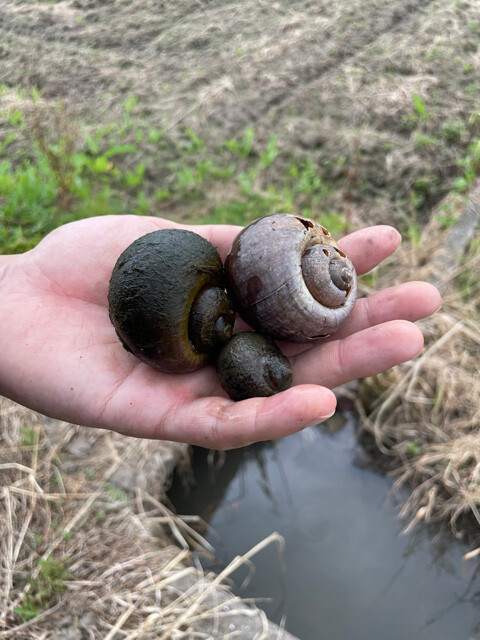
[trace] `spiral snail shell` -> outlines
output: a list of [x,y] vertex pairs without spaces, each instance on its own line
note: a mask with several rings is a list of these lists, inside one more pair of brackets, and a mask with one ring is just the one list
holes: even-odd
[[113,270],[109,285],[108,299],[110,319],[124,347],[142,361],[159,370],[171,373],[190,372],[204,365],[219,346],[231,337],[235,316],[231,300],[225,289],[223,266],[215,247],[201,236],[187,230],[175,229],[163,229],[144,235],[132,243],[120,256]]
[[273,338],[301,342],[307,342],[333,334],[350,315],[356,300],[357,282],[355,270],[350,260],[338,247],[331,235],[322,225],[306,217],[288,214],[274,214],[254,221],[240,232],[235,238],[225,263],[225,270],[229,288],[239,313],[253,328],[266,333]]

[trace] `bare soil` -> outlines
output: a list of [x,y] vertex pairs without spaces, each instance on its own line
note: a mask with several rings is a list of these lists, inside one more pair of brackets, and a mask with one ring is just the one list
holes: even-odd
[[[124,116],[123,107],[126,97],[138,97],[133,117],[165,130],[168,136],[179,138],[187,125],[210,146],[212,156],[225,138],[241,137],[246,127],[255,127],[255,144],[263,149],[271,135],[277,135],[281,156],[271,180],[280,180],[291,158],[311,158],[324,179],[334,185],[336,208],[342,212],[359,214],[361,222],[391,222],[400,226],[414,215],[421,223],[462,172],[456,161],[465,156],[469,144],[478,134],[480,59],[480,23],[477,0],[347,0],[336,4],[329,0],[265,1],[122,0],[0,1],[0,81],[13,91],[16,86],[39,89],[46,100],[65,103],[81,124],[109,123]],[[152,187],[160,188],[165,180],[166,152],[152,142],[141,143],[142,158],[147,165],[146,179]],[[167,216],[168,211],[152,211]],[[415,107],[414,96],[421,98]]]

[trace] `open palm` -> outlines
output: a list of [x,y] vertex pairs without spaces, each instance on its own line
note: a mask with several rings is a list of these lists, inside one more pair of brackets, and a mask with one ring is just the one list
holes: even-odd
[[[281,345],[294,364],[294,387],[275,396],[234,402],[227,398],[219,385],[214,368],[208,366],[193,373],[181,375],[164,374],[148,367],[123,349],[109,320],[107,298],[109,278],[118,256],[135,238],[160,228],[181,226],[164,219],[133,216],[106,216],[87,219],[61,227],[50,234],[32,251],[16,256],[3,256],[0,262],[0,363],[0,393],[46,415],[87,426],[107,428],[134,436],[181,441],[213,448],[225,449],[286,435],[311,424],[319,423],[335,411],[336,399],[331,389],[352,379],[374,374],[415,356],[422,348],[423,336],[413,322],[434,312],[440,304],[438,291],[426,283],[416,282],[399,285],[358,301],[350,319],[330,340],[313,345]],[[346,236],[340,243],[360,274],[370,270],[394,251],[400,240],[399,234],[389,226],[376,226]],[[187,227],[209,239],[224,258],[239,228],[228,226]]]

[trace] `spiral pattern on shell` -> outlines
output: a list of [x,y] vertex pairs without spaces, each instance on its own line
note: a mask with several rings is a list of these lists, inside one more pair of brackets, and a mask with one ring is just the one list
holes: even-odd
[[235,238],[225,264],[227,281],[238,311],[244,320],[256,329],[262,331],[275,338],[299,342],[307,342],[330,335],[342,325],[351,313],[356,300],[357,282],[355,270],[350,260],[338,247],[328,230],[315,221],[305,217],[288,214],[276,214],[256,220],[243,229]]

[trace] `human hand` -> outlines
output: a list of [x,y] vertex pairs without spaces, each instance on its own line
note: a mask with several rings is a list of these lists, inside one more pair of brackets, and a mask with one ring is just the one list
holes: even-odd
[[[213,365],[191,373],[176,375],[163,373],[149,367],[124,350],[109,320],[107,294],[112,269],[121,252],[139,236],[161,228],[182,226],[163,219],[135,216],[107,216],[70,223],[52,232],[34,249],[22,255],[0,257],[0,393],[48,416],[87,426],[111,429],[132,436],[180,441],[216,449],[227,449],[288,435],[309,425],[320,423],[335,412],[336,400],[331,389],[350,380],[375,374],[417,356],[423,345],[423,336],[413,322],[434,312],[440,306],[440,297],[436,289],[427,283],[413,282],[395,286],[358,301],[350,318],[336,334],[326,341],[307,345],[281,344],[294,366],[293,388],[268,398],[254,398],[237,402],[228,399],[220,386]],[[350,234],[338,243],[349,256],[360,275],[369,271],[394,251],[400,242],[399,233],[389,226],[375,226]],[[231,226],[190,226],[189,228],[210,240],[224,259],[239,228]]]

